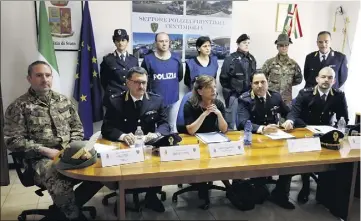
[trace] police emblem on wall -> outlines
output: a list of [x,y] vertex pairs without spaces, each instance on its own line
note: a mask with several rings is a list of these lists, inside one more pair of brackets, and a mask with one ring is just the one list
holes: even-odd
[[153,32],[154,34],[158,29],[158,23],[151,23],[151,29]]
[[[79,51],[79,46],[81,23],[82,19],[83,5],[82,1],[45,1],[46,15],[43,12],[42,16],[47,16],[49,27],[53,42],[54,46],[54,50],[67,51]],[[40,1],[34,1],[35,5],[36,22],[37,34],[39,34],[39,25]]]

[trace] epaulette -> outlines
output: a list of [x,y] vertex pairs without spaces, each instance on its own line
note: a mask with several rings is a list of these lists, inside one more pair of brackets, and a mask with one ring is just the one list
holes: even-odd
[[109,97],[112,99],[117,98],[123,95],[125,93],[123,90],[123,92],[115,94],[113,94]]
[[149,95],[154,96],[160,97],[160,95],[153,92],[147,92]]
[[244,98],[250,97],[251,96],[250,92],[246,92],[244,93],[239,97],[243,99]]
[[313,92],[315,88],[316,87],[310,87],[302,89],[302,91],[307,92]]

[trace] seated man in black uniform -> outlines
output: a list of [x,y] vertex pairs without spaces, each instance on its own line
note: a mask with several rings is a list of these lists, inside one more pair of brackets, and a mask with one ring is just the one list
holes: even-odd
[[[280,93],[268,90],[268,82],[264,73],[260,70],[258,70],[250,77],[251,85],[251,90],[242,94],[238,100],[239,104],[238,109],[238,119],[237,126],[238,130],[243,130],[248,119],[252,122],[252,132],[254,133],[265,134],[274,132],[278,130],[279,116],[286,117],[289,111],[288,107],[282,100]],[[271,201],[286,209],[295,209],[294,205],[289,200],[289,195],[291,179],[291,175],[280,175],[276,187],[272,192],[271,197]],[[256,178],[251,180],[254,183],[256,196],[255,202],[261,204],[269,195],[267,186],[266,185],[266,178]]]
[[[196,132],[201,133],[220,131],[223,133],[227,133],[227,123],[224,118],[225,112],[225,107],[223,103],[215,97],[217,96],[215,79],[211,76],[205,75],[200,75],[195,81],[190,99],[184,104],[184,118],[186,129],[189,134],[194,135]],[[237,209],[244,210],[253,209],[242,203],[237,196],[228,180],[224,180],[223,182],[227,190],[226,196]],[[208,191],[206,183],[192,184],[199,186],[199,194],[200,198],[205,199],[208,197]]]
[[[292,110],[287,117],[287,121],[283,125],[286,130],[292,129],[295,127],[304,127],[307,125],[333,125],[332,119],[335,113],[337,121],[343,116],[347,124],[348,120],[349,122],[347,104],[344,92],[332,87],[335,82],[335,71],[330,67],[323,67],[320,71],[317,77],[316,76],[317,85],[314,87],[305,88],[301,90],[296,98],[295,105],[292,106]],[[302,176],[303,186],[298,196],[298,201],[301,203],[307,203],[310,192],[309,174],[303,174]]]
[[[156,138],[162,135],[170,135],[170,127],[167,121],[167,117],[163,103],[163,99],[158,95],[151,93],[146,93],[147,83],[148,78],[145,69],[138,67],[132,67],[127,74],[127,86],[129,90],[120,94],[110,96],[110,104],[106,112],[101,130],[102,136],[106,139],[113,141],[124,141],[129,145],[133,145],[135,141],[134,133],[139,125],[146,135],[145,138],[145,142]],[[161,187],[151,187],[147,193],[145,206],[159,212],[164,212],[165,210],[163,205],[156,195],[161,189]]]

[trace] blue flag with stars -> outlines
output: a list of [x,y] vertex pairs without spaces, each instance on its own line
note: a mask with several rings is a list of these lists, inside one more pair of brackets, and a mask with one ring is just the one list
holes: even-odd
[[89,139],[93,133],[93,122],[101,121],[103,118],[103,113],[101,89],[96,52],[91,19],[89,10],[88,1],[85,1],[81,29],[80,43],[77,62],[77,68],[75,76],[75,83],[73,96],[78,102],[78,111],[84,130],[84,138]]

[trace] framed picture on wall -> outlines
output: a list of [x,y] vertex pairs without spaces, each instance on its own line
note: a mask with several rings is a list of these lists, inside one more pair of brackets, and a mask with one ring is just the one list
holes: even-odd
[[[79,51],[79,43],[81,28],[82,14],[83,10],[83,5],[82,1],[44,1],[46,9],[49,22],[49,26],[53,41],[54,45],[54,49],[57,51]],[[34,1],[35,8],[36,24],[37,35],[39,35],[39,13],[40,1]]]
[[277,7],[276,22],[276,32],[282,32],[284,27],[284,23],[286,19],[288,11],[289,4],[285,3],[278,3]]

